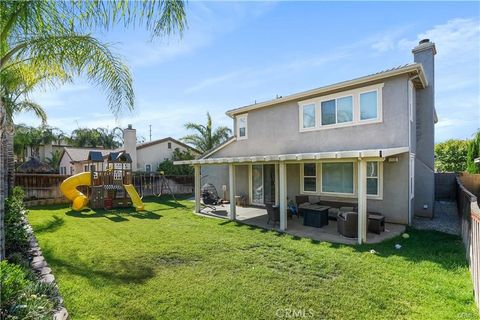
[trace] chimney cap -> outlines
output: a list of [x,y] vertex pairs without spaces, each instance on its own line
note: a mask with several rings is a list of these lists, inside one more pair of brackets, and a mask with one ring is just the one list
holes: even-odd
[[416,54],[417,53],[425,50],[432,49],[434,55],[437,53],[435,43],[431,42],[430,39],[426,38],[420,40],[418,45],[414,48],[412,49],[412,53]]
[[128,124],[128,129],[132,129],[132,124]]

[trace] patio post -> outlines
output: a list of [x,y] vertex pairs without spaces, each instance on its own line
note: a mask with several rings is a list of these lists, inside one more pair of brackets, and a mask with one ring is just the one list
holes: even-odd
[[286,163],[284,162],[280,162],[279,167],[279,200],[280,222],[280,231],[285,231],[287,228],[287,182],[286,167]]
[[200,206],[201,186],[201,170],[200,165],[194,165],[194,185],[195,205],[195,211],[196,213],[200,213]]
[[362,158],[358,162],[358,243],[361,244],[367,241],[367,186],[366,175],[367,169],[366,160]]
[[236,220],[236,207],[235,198],[236,194],[235,171],[235,167],[233,164],[229,164],[229,196],[230,204],[229,219],[234,220]]

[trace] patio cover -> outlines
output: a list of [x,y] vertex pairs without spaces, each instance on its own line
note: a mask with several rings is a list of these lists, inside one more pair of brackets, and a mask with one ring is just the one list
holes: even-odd
[[225,164],[249,162],[264,162],[277,161],[281,162],[290,161],[315,160],[351,158],[384,158],[410,151],[408,147],[398,147],[396,148],[389,148],[362,150],[340,151],[327,152],[309,153],[286,154],[258,156],[236,157],[212,158],[192,160],[174,161],[174,165],[191,165],[214,164]]

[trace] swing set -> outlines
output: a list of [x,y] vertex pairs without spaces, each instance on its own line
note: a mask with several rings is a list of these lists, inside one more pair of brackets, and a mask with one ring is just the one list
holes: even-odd
[[170,189],[169,180],[165,176],[163,170],[158,173],[137,173],[133,175],[133,183],[137,188],[140,192],[140,197],[142,200],[144,196],[154,196],[159,197],[166,194],[170,194],[174,201],[177,202],[177,201],[171,188]]

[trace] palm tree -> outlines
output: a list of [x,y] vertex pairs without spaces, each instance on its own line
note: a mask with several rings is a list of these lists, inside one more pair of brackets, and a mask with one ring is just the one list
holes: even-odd
[[99,134],[100,138],[100,142],[102,146],[106,149],[115,149],[119,147],[123,144],[123,131],[120,127],[116,127],[110,130],[107,128],[97,128],[96,130]]
[[59,166],[62,154],[63,153],[59,150],[54,150],[51,154],[51,156],[45,159],[45,162],[50,165],[53,169],[55,169],[58,174],[59,170]]
[[[13,186],[14,159],[13,152],[13,125],[8,120],[10,116],[6,104],[6,85],[14,68],[23,63],[29,64],[34,74],[39,70],[47,70],[49,66],[63,71],[70,76],[84,73],[90,81],[102,88],[107,94],[109,107],[116,116],[123,108],[134,109],[134,95],[131,74],[120,58],[112,53],[108,45],[102,43],[87,33],[97,27],[106,29],[118,23],[126,25],[144,25],[155,36],[172,33],[177,30],[182,31],[185,25],[185,9],[183,1],[100,1],[93,0],[72,1],[42,0],[38,1],[0,1],[0,10],[2,17],[0,24],[0,165],[0,259],[4,258],[3,223],[5,190],[10,190]],[[37,107],[32,104],[28,105],[23,104],[23,109]]]
[[213,130],[212,124],[212,120],[210,115],[207,111],[207,121],[206,125],[199,124],[190,122],[185,124],[185,128],[189,130],[194,130],[198,133],[185,136],[181,139],[186,143],[191,145],[202,152],[206,152],[209,150],[214,148],[222,143],[227,140],[232,131],[228,127],[224,126],[219,127]]

